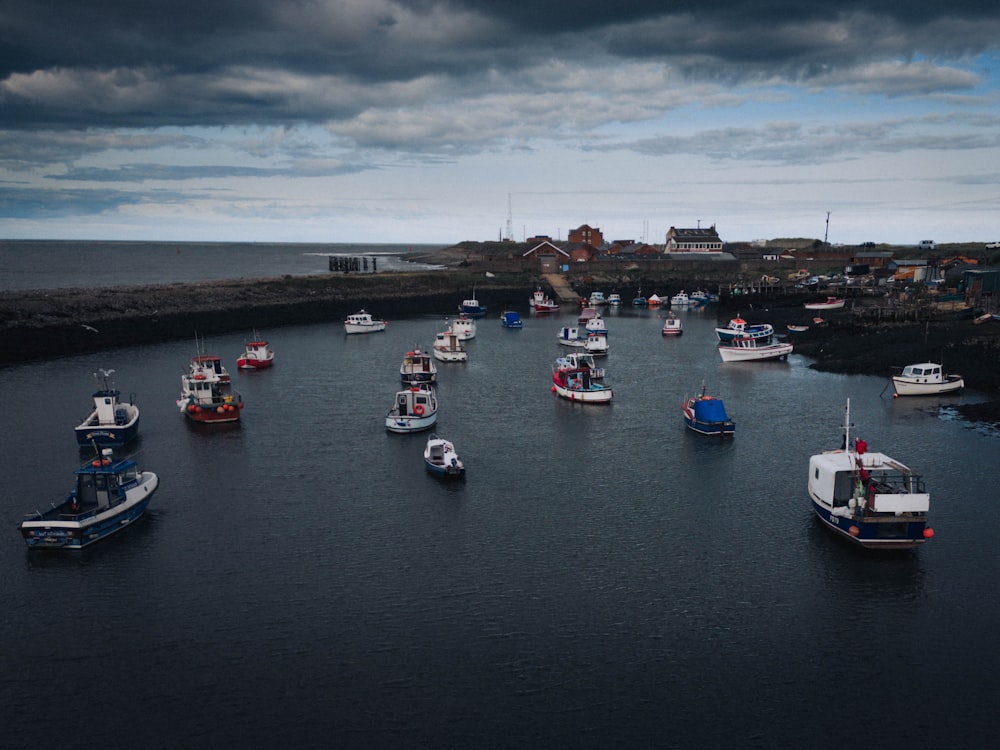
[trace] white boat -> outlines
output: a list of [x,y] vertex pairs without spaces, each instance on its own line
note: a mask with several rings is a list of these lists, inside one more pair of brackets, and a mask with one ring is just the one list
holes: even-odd
[[602,333],[588,333],[584,345],[584,351],[594,356],[604,356],[608,354],[609,348],[607,335]]
[[92,393],[93,408],[89,415],[74,428],[79,447],[102,446],[120,447],[130,442],[138,436],[140,413],[132,395],[128,403],[120,400],[120,391],[116,389],[111,379],[114,370],[100,369],[94,376],[99,385],[99,389]]
[[665,319],[661,332],[663,336],[679,336],[683,333],[681,320],[675,316],[670,312]]
[[603,318],[598,314],[597,316],[593,317],[586,321],[584,328],[587,333],[607,334],[608,332],[607,326]]
[[964,380],[961,375],[953,374],[943,374],[941,364],[926,362],[905,366],[899,375],[895,375],[891,378],[897,396],[909,396],[936,395],[956,392],[964,389]]
[[454,319],[450,324],[450,329],[460,340],[464,341],[474,339],[477,333],[476,319],[463,314]]
[[27,514],[19,526],[22,537],[29,549],[81,549],[130,525],[142,515],[158,486],[158,478],[155,473],[138,469],[136,461],[127,458],[115,459],[111,448],[103,448],[100,455],[76,470],[74,488],[61,502],[53,503],[45,510]]
[[461,477],[465,475],[465,467],[454,446],[450,441],[440,438],[435,433],[428,438],[424,451],[424,461],[426,470],[434,475],[444,477]]
[[670,298],[670,303],[671,307],[684,307],[690,305],[690,299],[688,294],[682,290]]
[[254,331],[254,340],[246,343],[243,355],[237,359],[237,368],[245,370],[265,369],[272,366],[274,358],[274,352],[268,341],[259,338],[256,331]]
[[402,383],[408,385],[415,385],[423,383],[434,383],[437,379],[437,369],[433,357],[417,347],[405,354],[400,366],[400,375]]
[[534,292],[532,297],[529,301],[530,308],[537,313],[544,313],[555,312],[559,310],[559,305],[544,294],[543,290],[539,289]]
[[559,368],[570,369],[580,369],[585,368],[590,370],[591,378],[597,380],[603,379],[606,374],[605,368],[597,366],[593,354],[580,351],[572,351],[556,359],[555,367]]
[[468,355],[467,350],[463,342],[451,329],[438,333],[432,348],[433,355],[437,360],[445,362],[463,362],[467,361]]
[[595,291],[590,294],[588,302],[589,306],[594,307],[605,305],[606,301],[604,293],[599,291]]
[[553,383],[552,390],[559,396],[570,401],[586,403],[610,403],[613,396],[613,391],[611,387],[595,382],[589,368],[570,369],[554,366],[552,379]]
[[828,297],[825,301],[819,302],[805,303],[803,308],[811,310],[831,310],[843,308],[845,304],[845,298]]
[[560,345],[571,347],[582,348],[586,345],[586,338],[581,336],[577,327],[562,327],[557,335],[558,341]]
[[850,435],[850,402],[848,398],[845,416],[843,448],[810,456],[807,487],[814,513],[824,526],[843,538],[868,549],[902,549],[916,547],[933,537],[934,532],[928,525],[930,498],[921,476],[902,463],[883,453],[867,451],[867,441],[856,439],[852,447]]
[[738,338],[727,342],[720,342],[718,349],[720,356],[724,362],[754,361],[779,358],[784,360],[793,350],[793,344],[781,342],[773,343],[767,343],[759,339],[747,338]]
[[364,334],[384,331],[387,325],[386,321],[373,318],[371,314],[362,309],[357,313],[348,316],[344,321],[345,332],[348,334]]
[[431,428],[436,421],[438,405],[435,392],[431,386],[423,385],[408,388],[397,392],[393,405],[385,417],[386,430],[397,433],[405,433],[421,431]]
[[707,292],[699,289],[689,294],[689,299],[692,304],[704,305],[710,302],[710,294]]
[[607,299],[607,304],[613,307],[617,307],[622,305],[622,299],[619,293],[611,293]]

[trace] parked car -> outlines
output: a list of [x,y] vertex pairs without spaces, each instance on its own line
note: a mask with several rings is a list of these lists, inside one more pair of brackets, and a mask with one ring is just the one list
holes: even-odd
[[986,244],[986,248],[989,249],[1000,249],[1000,242],[992,242]]

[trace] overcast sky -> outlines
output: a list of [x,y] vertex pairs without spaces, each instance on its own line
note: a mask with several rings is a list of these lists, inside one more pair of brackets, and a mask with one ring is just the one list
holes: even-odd
[[5,0],[0,7],[0,238],[439,243],[543,235],[560,239],[582,223],[598,226],[608,238],[662,242],[668,228],[715,224],[724,240],[825,236],[832,242],[1000,241],[1000,4],[995,0],[725,0],[169,0]]

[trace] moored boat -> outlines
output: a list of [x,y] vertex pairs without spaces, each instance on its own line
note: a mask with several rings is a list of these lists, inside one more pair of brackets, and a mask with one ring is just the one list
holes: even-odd
[[452,442],[439,437],[435,434],[431,434],[426,443],[424,450],[424,461],[426,470],[435,475],[445,477],[461,477],[465,475],[465,466],[458,454]]
[[428,385],[420,385],[397,391],[393,405],[385,417],[386,430],[397,433],[405,433],[421,431],[431,428],[436,421],[438,405],[436,395],[432,387]]
[[675,316],[672,312],[669,312],[666,317],[661,332],[663,336],[680,336],[683,332],[681,320]]
[[265,369],[273,365],[274,357],[274,352],[268,341],[259,338],[256,331],[254,331],[254,340],[246,342],[243,355],[237,359],[237,367],[244,370]]
[[646,300],[646,306],[652,308],[659,307],[663,303],[663,299],[654,293]]
[[645,307],[647,304],[647,299],[642,294],[641,287],[637,292],[636,296],[632,300],[632,306],[637,307]]
[[224,423],[240,421],[243,405],[241,395],[233,389],[229,373],[222,364],[221,358],[215,355],[199,354],[192,358],[188,372],[182,376],[182,386],[180,398],[176,401],[176,405],[187,418],[197,423]]
[[61,502],[51,504],[47,510],[27,514],[18,528],[29,549],[81,549],[130,525],[143,514],[159,483],[156,473],[140,470],[135,460],[127,458],[115,458],[111,448],[104,448],[99,456],[89,461],[75,471],[75,486]]
[[387,321],[373,318],[371,314],[362,309],[359,312],[348,316],[344,321],[345,332],[348,334],[364,334],[384,331],[387,325]]
[[477,333],[477,325],[475,319],[464,314],[461,314],[450,323],[450,329],[460,340],[464,341],[474,339]]
[[473,317],[482,317],[488,310],[487,306],[480,304],[474,287],[472,297],[462,301],[458,308],[459,313]]
[[418,348],[415,348],[405,354],[400,366],[400,377],[403,384],[414,385],[422,383],[434,383],[437,379],[437,369],[433,359],[430,355]]
[[556,365],[553,369],[552,379],[553,383],[552,390],[559,396],[570,401],[588,403],[610,403],[613,396],[613,389],[609,386],[595,382],[589,368],[567,368]]
[[606,304],[606,299],[604,293],[599,291],[592,291],[589,297],[588,301],[589,307],[598,307]]
[[730,341],[737,338],[768,339],[775,333],[772,324],[760,324],[750,325],[741,316],[737,315],[738,316],[730,320],[726,327],[720,327],[714,328],[719,341]]
[[701,434],[723,436],[732,436],[735,431],[735,424],[726,411],[723,401],[716,397],[708,395],[704,383],[700,395],[695,396],[685,399],[681,407],[684,422],[688,428]]
[[687,307],[690,303],[690,296],[684,291],[682,290],[671,297],[670,302],[671,307]]
[[101,446],[120,447],[134,440],[138,434],[140,412],[133,395],[127,403],[120,400],[121,392],[114,387],[111,377],[115,370],[100,369],[94,376],[100,386],[92,395],[93,407],[90,413],[75,429],[77,442],[80,447]]
[[556,359],[555,365],[557,368],[572,369],[578,369],[585,368],[590,370],[591,378],[596,380],[603,379],[606,374],[605,368],[597,366],[593,354],[580,351],[572,351]]
[[581,336],[577,327],[562,327],[557,335],[557,338],[560,345],[571,347],[582,348],[586,345],[587,338]]
[[608,328],[603,318],[599,314],[587,320],[584,327],[585,331],[589,334],[608,334]]
[[845,304],[845,299],[829,296],[825,301],[819,302],[804,303],[804,308],[811,310],[831,310],[843,308]]
[[512,329],[521,329],[523,326],[523,322],[518,312],[514,311],[504,311],[500,318],[502,327]]
[[607,305],[614,307],[618,307],[622,305],[622,299],[620,293],[610,293],[607,299]]
[[891,376],[896,396],[908,396],[937,395],[961,391],[964,387],[964,380],[962,376],[957,374],[943,374],[941,364],[926,362],[903,367],[901,374]]
[[560,306],[550,298],[546,296],[542,290],[539,289],[534,292],[532,297],[529,301],[530,308],[537,313],[548,313],[558,311]]
[[594,356],[604,356],[608,354],[609,348],[608,339],[605,333],[588,332],[583,348],[586,352]]
[[462,340],[450,329],[438,333],[432,348],[433,355],[437,360],[447,362],[463,362],[467,361],[468,355],[467,350]]
[[867,442],[858,438],[851,444],[850,400],[848,398],[846,410],[842,448],[813,455],[809,461],[807,488],[815,515],[825,526],[842,538],[869,549],[902,549],[916,547],[933,537],[934,531],[928,526],[930,498],[921,476],[902,463],[883,453],[867,451]]
[[732,340],[719,343],[718,348],[721,357],[724,362],[744,361],[754,361],[779,358],[784,360],[793,350],[793,344],[784,342],[767,343],[768,340],[749,338],[737,338]]

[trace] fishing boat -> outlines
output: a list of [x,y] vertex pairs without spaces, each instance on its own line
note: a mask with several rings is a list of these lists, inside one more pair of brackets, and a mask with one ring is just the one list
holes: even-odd
[[500,319],[502,327],[510,329],[521,329],[523,326],[523,322],[518,312],[512,311],[504,311],[501,315]]
[[845,303],[845,299],[829,296],[825,301],[817,302],[805,303],[803,308],[811,310],[831,310],[844,308]]
[[661,330],[662,336],[679,336],[683,333],[681,320],[675,316],[672,312],[668,312]]
[[75,471],[75,486],[61,502],[53,503],[45,510],[38,510],[26,515],[18,527],[28,549],[63,549],[78,550],[127,527],[142,515],[158,486],[158,478],[155,473],[140,470],[135,460],[128,458],[114,458],[113,448],[103,448],[98,456]]
[[583,348],[587,341],[586,337],[581,336],[577,327],[562,327],[557,335],[557,338],[560,345],[578,348]]
[[140,412],[133,393],[127,403],[122,401],[120,391],[116,389],[111,378],[114,371],[101,369],[94,376],[98,383],[98,389],[92,393],[93,408],[90,413],[75,429],[77,442],[80,447],[101,446],[120,447],[134,440],[138,434]]
[[599,291],[594,291],[589,295],[588,303],[590,307],[598,307],[606,304],[606,299],[604,293]]
[[613,391],[611,387],[595,381],[589,368],[567,368],[556,365],[553,369],[552,382],[553,380],[552,390],[560,397],[574,402],[591,403],[610,403],[613,396]]
[[933,530],[928,524],[930,498],[921,476],[902,463],[883,453],[868,451],[866,441],[859,438],[852,444],[850,434],[850,402],[848,398],[845,415],[844,434],[841,449],[816,454],[810,457],[807,487],[814,513],[825,526],[842,538],[869,549],[900,549],[917,547],[934,536]]
[[364,334],[385,331],[388,321],[376,319],[362,308],[359,312],[348,316],[344,321],[345,332],[348,334]]
[[646,300],[647,307],[652,308],[659,307],[663,303],[663,299],[654,293]]
[[720,436],[730,436],[735,434],[735,424],[727,414],[723,401],[716,397],[708,395],[704,384],[702,384],[701,394],[684,400],[681,407],[684,422],[688,428],[700,434]]
[[584,351],[594,356],[607,356],[609,349],[608,339],[606,333],[600,333],[588,332],[583,347]]
[[453,444],[449,441],[439,437],[435,434],[431,434],[426,443],[424,451],[424,461],[426,470],[432,474],[443,477],[461,477],[465,475],[465,467]]
[[589,334],[607,334],[608,330],[607,326],[603,318],[599,314],[587,320],[583,329]]
[[798,333],[805,332],[809,330],[809,325],[798,325],[788,324],[786,329],[790,332],[794,333]]
[[592,319],[600,315],[599,311],[596,308],[586,305],[580,311],[578,318],[578,322],[581,324],[585,324]]
[[640,288],[637,292],[636,296],[632,300],[632,306],[637,307],[647,307],[647,299],[643,296]]
[[437,368],[431,355],[415,347],[404,356],[400,366],[400,377],[403,384],[408,385],[415,385],[423,383],[434,383],[437,379]]
[[474,339],[477,333],[477,325],[475,319],[464,314],[461,314],[450,323],[450,329],[460,340],[464,341]]
[[465,362],[468,358],[467,350],[462,340],[450,329],[438,333],[432,348],[432,353],[436,360],[446,362]]
[[719,341],[730,341],[737,338],[768,339],[775,333],[772,324],[760,324],[750,325],[741,316],[737,315],[738,316],[730,320],[727,326],[714,328]]
[[726,342],[719,342],[718,349],[720,356],[724,362],[756,361],[771,359],[785,359],[793,350],[793,344],[782,342],[769,343],[765,340],[750,338],[737,338]]
[[463,315],[474,317],[481,317],[486,314],[488,309],[486,305],[481,305],[477,298],[475,286],[474,288],[472,298],[466,299],[462,301],[458,308],[458,312]]
[[555,312],[559,310],[559,305],[546,295],[541,289],[537,289],[533,294],[529,301],[529,306],[537,313],[544,313]]
[[265,369],[272,366],[274,359],[274,352],[268,341],[260,339],[255,330],[254,333],[254,340],[246,343],[244,351],[242,355],[237,361],[237,368],[245,370]]
[[387,413],[385,421],[386,429],[395,433],[407,433],[421,431],[431,428],[436,421],[438,405],[435,393],[432,387],[428,385],[420,385],[401,390],[396,393],[393,405]]
[[590,370],[591,378],[597,380],[603,379],[606,374],[605,368],[597,366],[593,354],[580,351],[572,351],[556,359],[555,366],[567,369],[580,369],[585,368]]
[[240,420],[243,404],[240,394],[233,390],[230,375],[221,362],[221,358],[215,355],[199,354],[192,358],[188,372],[181,377],[182,385],[180,398],[176,402],[177,407],[190,420],[200,423],[221,423],[236,422]]
[[689,299],[692,304],[699,305],[704,305],[710,302],[711,298],[710,294],[706,291],[699,289],[689,294]]
[[690,296],[684,291],[682,290],[671,297],[670,302],[671,307],[687,307],[690,303]]
[[927,362],[905,366],[900,373],[891,377],[896,396],[910,396],[937,395],[957,392],[964,388],[964,380],[962,376],[957,374],[943,374],[941,364]]
[[608,305],[614,307],[620,307],[622,304],[622,299],[620,293],[612,293],[608,295],[607,302]]

